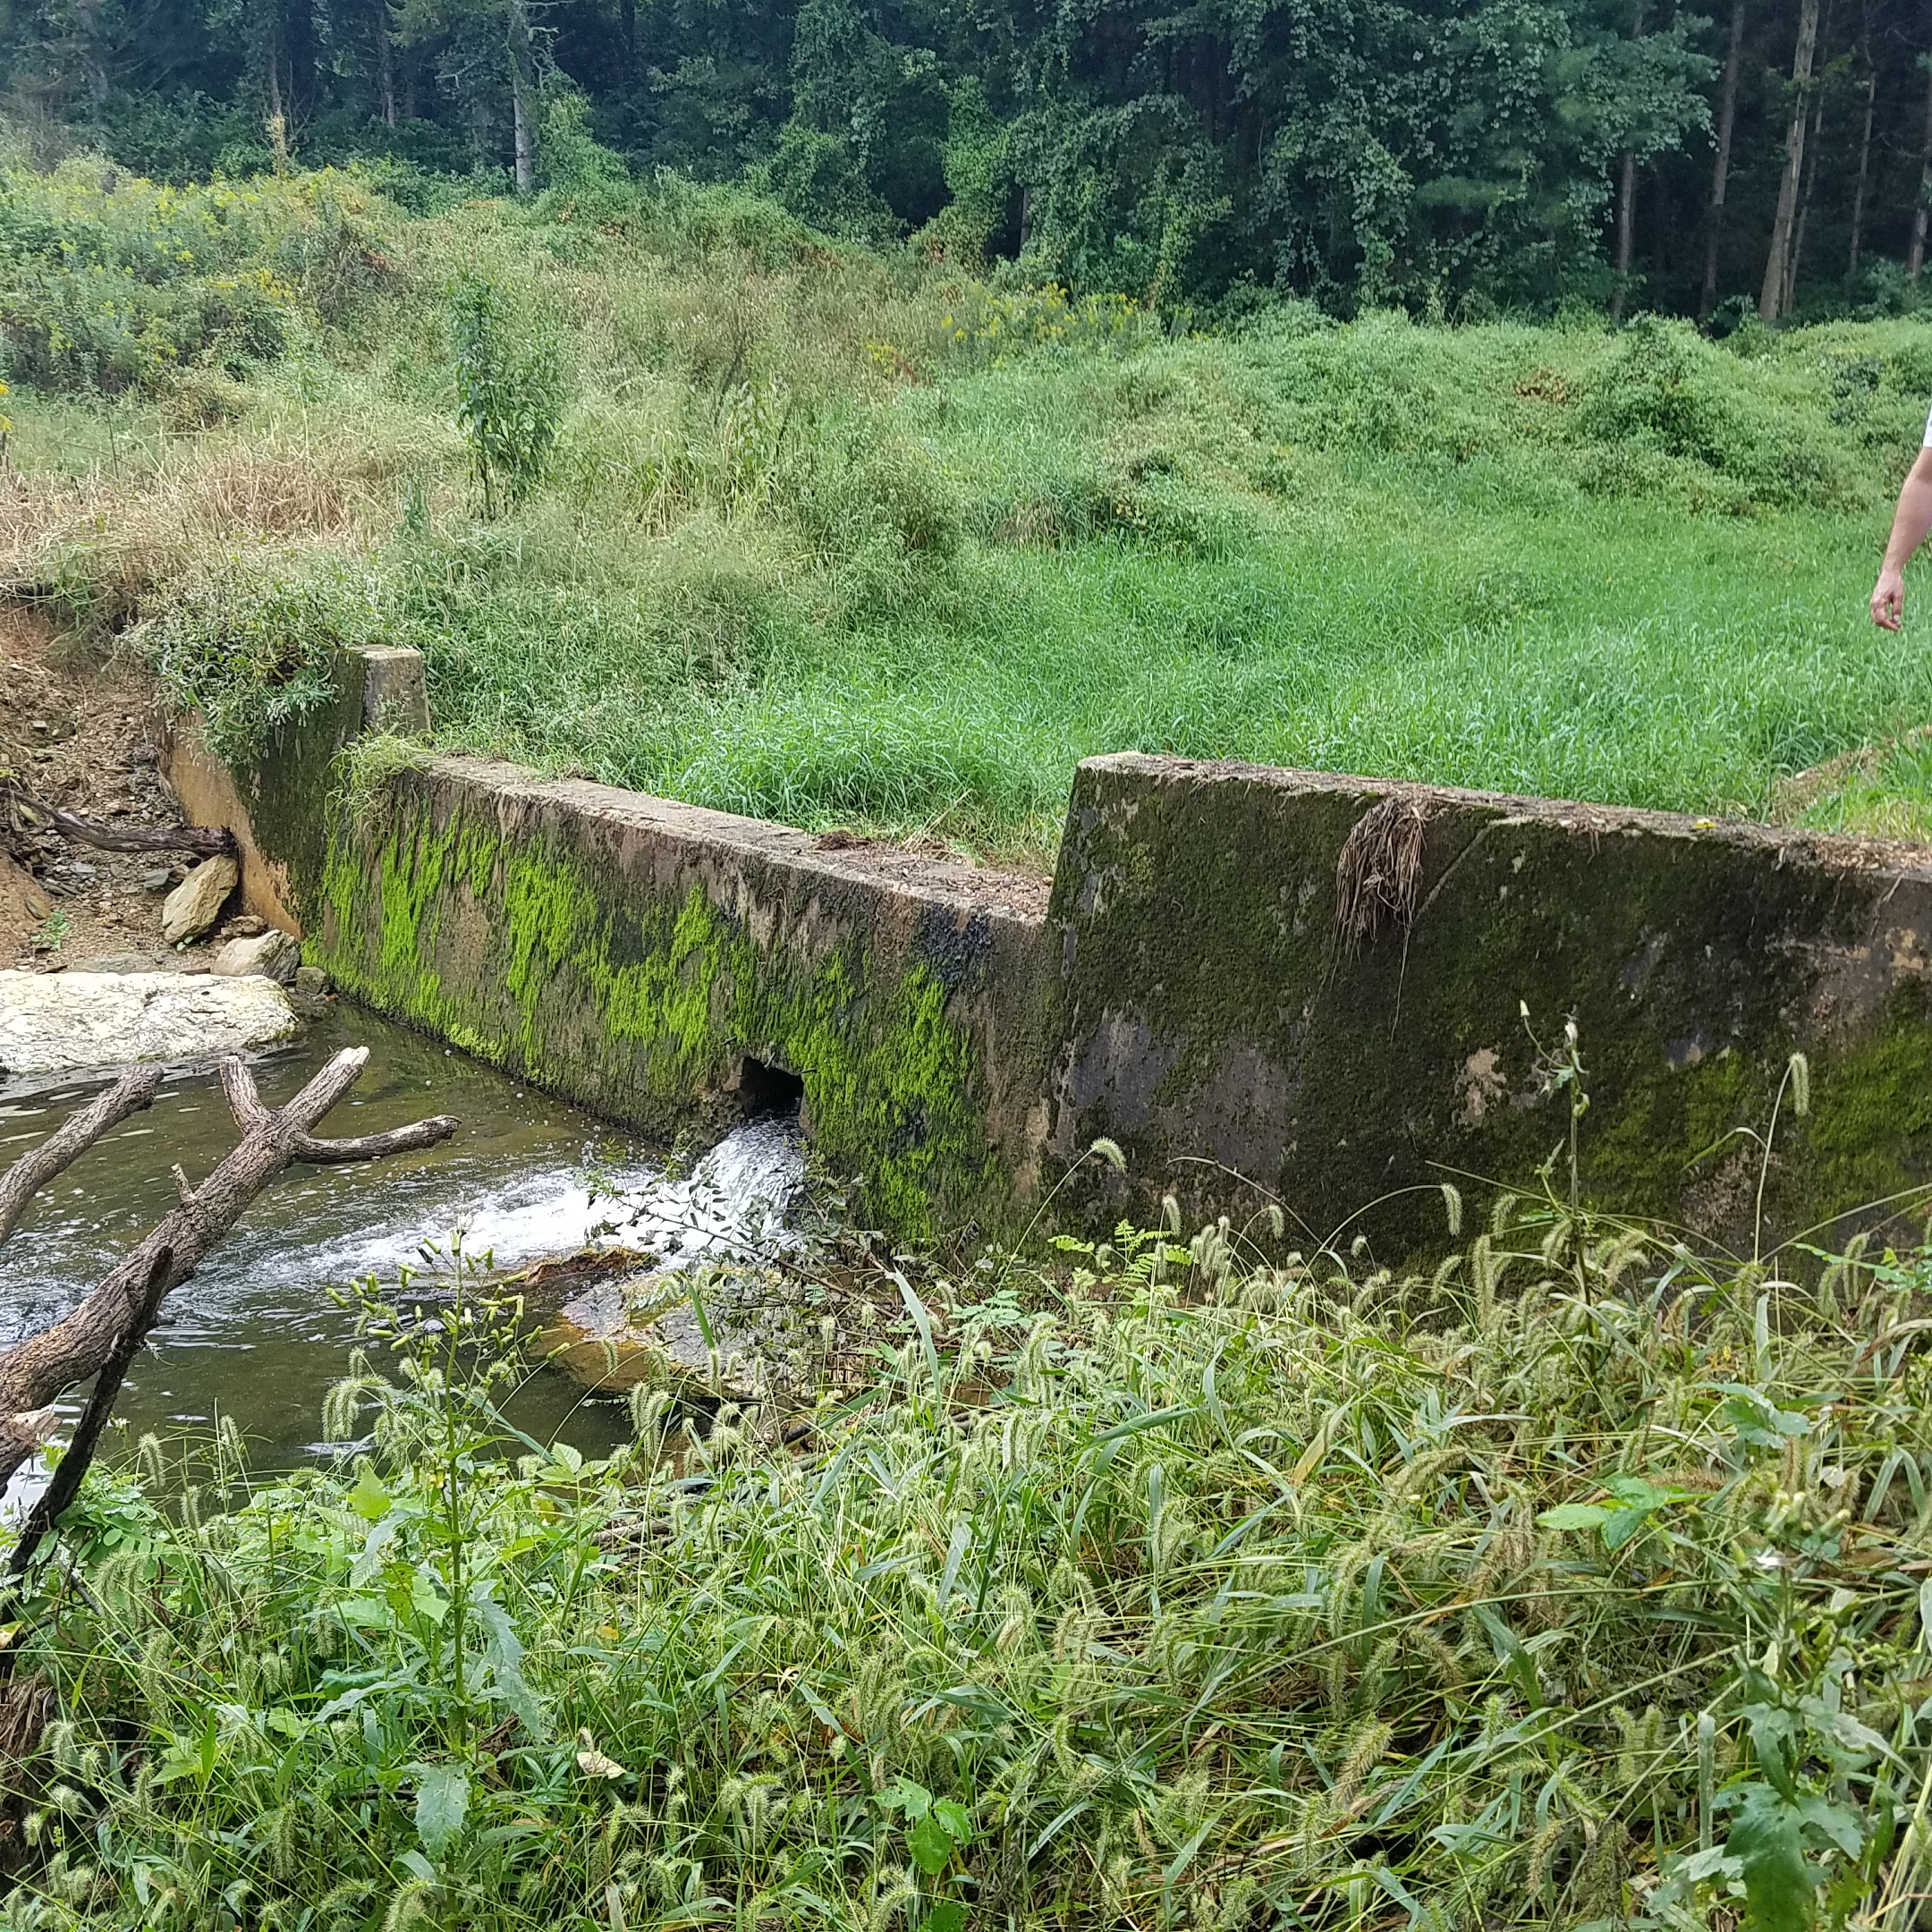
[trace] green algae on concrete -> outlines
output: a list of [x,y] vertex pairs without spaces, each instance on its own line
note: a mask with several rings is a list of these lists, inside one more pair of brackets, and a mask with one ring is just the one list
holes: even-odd
[[860,1210],[901,1238],[929,1240],[969,1227],[1004,1228],[1030,1191],[1026,1136],[1035,1134],[1042,1022],[1035,968],[1038,913],[983,898],[988,884],[962,868],[928,868],[919,894],[869,871],[864,854],[817,857],[805,835],[587,786],[537,784],[515,770],[442,760],[388,777],[381,813],[339,810],[322,872],[322,918],[309,951],[351,995],[623,1121],[669,1136],[699,1111],[729,1111],[750,1062],[797,1077],[819,1158],[858,1182]]

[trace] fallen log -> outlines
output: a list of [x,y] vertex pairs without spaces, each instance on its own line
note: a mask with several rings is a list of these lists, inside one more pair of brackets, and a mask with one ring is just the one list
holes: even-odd
[[112,1127],[150,1105],[165,1076],[162,1067],[142,1067],[132,1070],[39,1145],[13,1164],[0,1178],[0,1243],[5,1241],[27,1204],[40,1189],[64,1171]]
[[274,1111],[262,1103],[243,1063],[233,1057],[221,1062],[222,1086],[244,1136],[240,1144],[199,1186],[191,1187],[176,1170],[180,1205],[62,1320],[0,1353],[0,1485],[8,1480],[32,1452],[31,1436],[47,1405],[64,1390],[99,1372],[122,1345],[139,1348],[168,1292],[188,1279],[265,1186],[285,1167],[299,1161],[326,1165],[373,1159],[435,1144],[455,1131],[455,1119],[439,1115],[392,1131],[348,1140],[318,1139],[310,1131],[354,1083],[368,1059],[367,1048],[336,1054],[284,1107]]
[[29,793],[17,778],[0,772],[0,792],[12,805],[12,818],[29,828],[47,826],[66,838],[98,849],[117,852],[183,852],[200,857],[240,855],[234,835],[225,827],[181,825],[166,826],[109,826],[47,804]]
[[[86,1409],[50,1482],[36,1501],[20,1531],[8,1566],[8,1581],[16,1587],[26,1575],[40,1545],[74,1500],[114,1407],[129,1367],[154,1325],[166,1291],[172,1257],[165,1248],[157,1255],[145,1288],[96,1375]],[[0,1658],[9,1676],[16,1652],[10,1648]]]
[[52,807],[44,810],[54,829],[67,838],[98,849],[123,852],[185,852],[199,857],[240,855],[234,835],[225,827],[189,826],[112,827]]

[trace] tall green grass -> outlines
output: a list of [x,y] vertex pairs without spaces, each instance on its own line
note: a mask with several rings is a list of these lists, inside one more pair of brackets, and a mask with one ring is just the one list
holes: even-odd
[[[1932,329],[1906,321],[1738,335],[1721,346],[1646,318],[1623,334],[1499,324],[1448,331],[1377,315],[1342,328],[1292,309],[1230,338],[1184,338],[1131,303],[1086,304],[826,241],[744,194],[679,186],[409,214],[353,174],[260,182],[214,209],[73,165],[52,185],[14,174],[0,201],[0,272],[12,277],[12,369],[38,385],[15,411],[29,498],[16,512],[10,580],[148,648],[194,624],[237,571],[301,580],[279,605],[315,614],[289,634],[293,670],[353,628],[425,648],[441,740],[797,822],[929,828],[1006,852],[1049,848],[1078,756],[1128,747],[1288,762],[1703,810],[1769,811],[1782,776],[1924,723],[1932,706],[1924,651],[1872,631],[1861,612],[1889,504],[1932,395]],[[457,430],[451,290],[476,275],[496,284],[565,405],[545,481],[510,515],[485,520]],[[114,296],[154,342],[196,308],[190,265],[140,281],[140,239],[218,230],[211,283],[248,286],[275,308],[275,327],[183,334],[114,384],[38,349],[85,298],[92,258],[145,291]],[[72,398],[115,386],[106,440],[80,436]],[[1855,825],[1883,815],[1860,791],[1816,814]]]
[[507,1316],[456,1278],[372,1318],[370,1361],[327,1404],[338,1462],[250,1485],[230,1436],[175,1512],[155,1505],[181,1479],[144,1445],[141,1483],[96,1481],[66,1532],[73,1573],[47,1586],[21,1659],[55,1690],[57,1718],[14,1806],[13,1880],[0,1920],[13,1928],[897,1927],[1714,1927],[1914,1924],[1929,1857],[1932,1468],[1925,1343],[1932,1255],[1861,1253],[1710,1270],[1633,1231],[1508,1201],[1432,1278],[1400,1281],[1335,1254],[1284,1255],[1266,1226],[1067,1247],[1051,1270],[991,1262],[965,1275],[828,1275],[793,1339],[792,1418],[725,1403],[702,1429],[641,1390],[637,1448],[605,1464],[509,1435],[499,1416]]

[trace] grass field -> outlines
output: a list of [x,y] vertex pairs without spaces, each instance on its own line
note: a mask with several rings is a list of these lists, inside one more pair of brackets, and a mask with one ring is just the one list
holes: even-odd
[[[1932,1866],[1931,1252],[1773,1255],[1708,1269],[1644,1230],[1507,1199],[1472,1240],[1450,1194],[1444,1267],[1416,1281],[1225,1223],[947,1270],[826,1243],[789,1256],[772,1400],[741,1405],[725,1363],[698,1412],[640,1389],[635,1445],[606,1463],[509,1434],[496,1404],[524,1363],[513,1322],[453,1277],[363,1303],[371,1353],[324,1411],[339,1457],[258,1481],[232,1436],[93,1478],[4,1641],[21,1666],[0,1694],[0,1923],[13,1932],[589,1928],[1487,1932],[1504,1927],[1764,1932],[1921,1924]],[[419,644],[444,741],[800,822],[926,834],[1022,863],[1050,852],[1075,759],[1128,745],[1932,835],[1927,615],[1894,640],[1862,616],[1893,492],[1932,396],[1932,328],[1896,322],[1706,343],[1679,326],[1439,329],[1276,309],[1230,338],[1180,338],[1148,312],[834,244],[734,190],[615,186],[521,209],[336,174],[171,191],[79,163],[53,177],[0,172],[0,307],[12,421],[0,490],[0,589],[57,614],[77,648],[136,652],[233,747],[309,699],[338,640]]]
[[[442,740],[792,822],[925,831],[1013,857],[1050,851],[1075,759],[1107,749],[1166,750],[1914,834],[1932,832],[1932,785],[1902,734],[1932,717],[1921,620],[1893,640],[1862,616],[1890,504],[1932,394],[1932,328],[1898,321],[1705,343],[1680,326],[1429,329],[1382,315],[1339,327],[1296,307],[1267,312],[1236,338],[1178,339],[1132,305],[1021,289],[825,242],[735,191],[674,189],[405,212],[364,180],[333,174],[178,193],[70,167],[56,178],[11,174],[0,201],[18,479],[4,507],[4,580],[166,664],[191,692],[231,674],[261,687],[334,636],[377,636],[424,647]],[[498,293],[503,378],[556,421],[540,476],[518,503],[487,519],[456,420],[452,289],[480,273]],[[1782,779],[1838,757],[1843,780],[1781,792]]]

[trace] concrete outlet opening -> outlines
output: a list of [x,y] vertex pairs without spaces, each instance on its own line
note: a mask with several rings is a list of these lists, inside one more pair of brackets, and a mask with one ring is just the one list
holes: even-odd
[[802,1079],[784,1068],[746,1055],[740,1064],[733,1095],[745,1120],[801,1112],[805,1098]]

